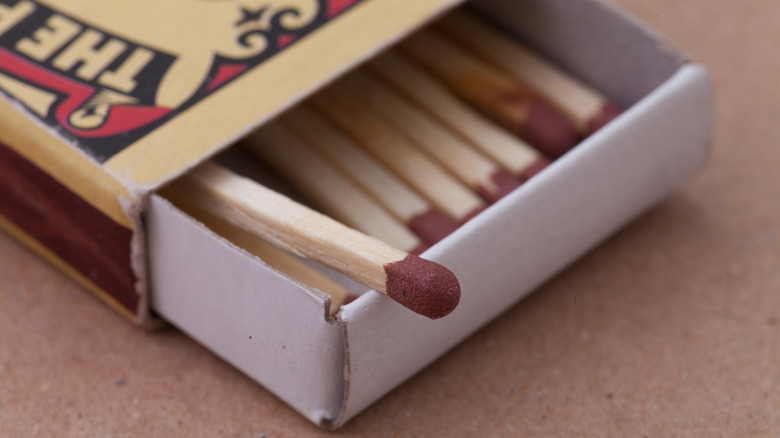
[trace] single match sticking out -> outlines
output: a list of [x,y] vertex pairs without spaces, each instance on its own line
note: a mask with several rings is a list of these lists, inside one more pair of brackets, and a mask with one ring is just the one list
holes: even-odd
[[404,135],[378,117],[364,106],[344,96],[335,89],[327,87],[308,100],[324,115],[383,163],[435,206],[458,223],[464,223],[488,207],[480,198],[452,176],[437,163],[411,145]]
[[549,157],[557,158],[572,148],[578,140],[578,134],[568,119],[526,86],[467,52],[440,35],[430,30],[422,30],[401,43],[399,47],[406,53],[434,74],[464,100],[510,131],[515,133]]
[[450,14],[438,23],[437,27],[479,56],[526,84],[554,105],[571,119],[580,133],[585,136],[592,134],[621,113],[620,109],[595,90],[556,67],[508,36],[496,30],[475,16],[459,10]]
[[432,245],[456,230],[458,226],[453,220],[439,211],[348,137],[343,134],[329,122],[309,109],[300,106],[286,112],[281,118],[282,123],[296,133],[308,140],[308,144],[353,180],[397,218],[405,224],[426,243]]
[[356,281],[387,295],[408,309],[432,319],[442,318],[454,310],[460,299],[460,287],[457,279],[451,271],[438,264],[401,251],[363,234],[264,187],[247,178],[243,178],[213,163],[206,163],[192,171],[174,183],[180,191],[188,194],[189,199],[199,207],[237,227],[261,237],[279,248],[310,259],[335,270]]
[[474,149],[459,137],[444,127],[426,113],[378,80],[363,71],[355,71],[333,86],[342,91],[344,95],[361,102],[409,137],[415,145],[424,150],[489,203],[494,203],[521,185],[520,181]]
[[232,225],[220,218],[199,207],[190,201],[187,193],[176,190],[177,185],[173,184],[163,189],[161,194],[185,212],[201,222],[217,234],[231,242],[235,245],[256,256],[275,270],[306,285],[326,293],[332,298],[328,313],[332,315],[336,313],[342,305],[355,299],[343,286],[289,254],[272,246],[254,234],[245,231]]
[[314,151],[308,142],[290,131],[278,122],[271,122],[249,135],[241,144],[265,164],[281,174],[298,190],[319,207],[325,213],[346,225],[373,236],[396,248],[415,254],[423,252],[428,246],[370,197]]
[[372,72],[394,87],[440,122],[498,163],[506,170],[524,181],[539,172],[549,164],[549,160],[520,139],[494,124],[465,104],[426,72],[397,52],[391,51],[380,55],[367,65]]

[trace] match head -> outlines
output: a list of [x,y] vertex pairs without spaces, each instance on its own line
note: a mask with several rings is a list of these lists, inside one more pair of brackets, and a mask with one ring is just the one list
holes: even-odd
[[385,265],[387,295],[403,306],[417,313],[432,319],[437,319],[445,316],[452,312],[458,305],[461,295],[459,282],[453,273],[444,267],[438,264],[410,254],[402,260]]
[[606,101],[602,107],[600,112],[591,119],[588,123],[584,134],[586,137],[591,135],[608,123],[619,116],[623,112],[620,108],[610,102]]
[[408,220],[407,224],[414,233],[427,243],[434,244],[441,240],[453,232],[458,228],[458,224],[443,213],[435,209],[431,208],[425,212],[417,215]]
[[558,158],[575,146],[578,140],[578,135],[573,124],[557,110],[544,101],[537,101],[532,107],[525,123],[520,130],[519,135],[525,140],[541,152],[551,158]]
[[518,176],[523,182],[527,181],[534,176],[551,164],[550,160],[544,157],[539,157],[538,159],[520,173]]
[[480,206],[474,209],[463,217],[461,224],[464,224],[480,214],[481,213],[487,209],[487,206]]
[[492,187],[486,187],[486,185],[480,185],[475,188],[475,191],[484,199],[490,203],[494,203],[510,193],[521,185],[521,181],[520,181],[509,173],[501,169],[497,169],[490,177]]

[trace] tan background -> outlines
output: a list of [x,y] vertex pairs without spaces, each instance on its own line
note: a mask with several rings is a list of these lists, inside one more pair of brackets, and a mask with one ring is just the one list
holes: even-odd
[[[347,436],[460,436],[517,435],[526,437],[573,436],[776,436],[780,431],[780,146],[780,4],[775,0],[724,1],[700,0],[619,0],[622,4],[681,45],[713,71],[716,105],[713,155],[706,169],[665,202],[348,424],[341,432]],[[0,236],[0,436],[126,436],[293,437],[325,435],[273,396],[173,328],[153,335],[137,330],[7,236]]]

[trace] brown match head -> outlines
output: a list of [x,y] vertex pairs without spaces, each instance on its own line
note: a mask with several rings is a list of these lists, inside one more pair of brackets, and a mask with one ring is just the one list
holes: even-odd
[[443,213],[435,209],[431,208],[425,212],[412,217],[407,223],[410,229],[425,242],[430,244],[434,244],[441,240],[453,232],[458,228],[458,224]]
[[544,169],[551,164],[551,161],[545,157],[539,157],[538,159],[520,173],[518,177],[524,182],[528,180],[540,172]]
[[561,156],[575,146],[578,140],[578,135],[573,124],[556,109],[544,101],[536,101],[531,109],[525,123],[519,131],[518,135],[548,157],[556,158]]
[[490,203],[494,203],[510,193],[521,185],[521,181],[509,173],[501,169],[497,169],[490,177],[492,187],[488,187],[485,185],[479,185],[474,189],[483,199]]
[[610,102],[605,102],[601,109],[601,111],[590,120],[587,125],[585,135],[586,137],[591,135],[608,123],[619,116],[623,112],[620,108]]
[[402,260],[385,265],[387,295],[403,306],[417,313],[432,319],[436,319],[446,316],[456,308],[460,300],[460,285],[454,274],[446,268],[436,263],[410,254]]
[[487,206],[483,205],[474,209],[463,217],[461,224],[463,224],[469,221],[487,209]]

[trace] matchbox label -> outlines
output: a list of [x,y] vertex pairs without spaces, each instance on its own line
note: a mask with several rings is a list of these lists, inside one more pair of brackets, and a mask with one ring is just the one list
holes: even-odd
[[276,54],[362,0],[0,0],[0,92],[27,108],[30,113],[98,161],[102,163],[175,116]]

